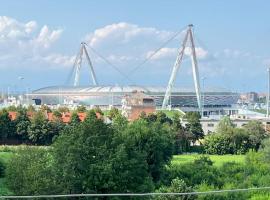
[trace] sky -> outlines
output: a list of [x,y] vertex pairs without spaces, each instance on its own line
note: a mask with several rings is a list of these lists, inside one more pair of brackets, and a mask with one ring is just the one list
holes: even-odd
[[[194,0],[185,1],[177,0],[142,0],[132,1],[116,0],[112,1],[100,0],[38,0],[0,0],[0,88],[4,91],[8,89],[13,90],[31,90],[54,85],[72,84],[73,77],[69,75],[73,68],[73,64],[80,47],[80,42],[85,42],[100,85],[151,85],[166,86],[180,46],[188,24],[193,24],[196,50],[200,76],[203,87],[222,87],[238,92],[252,91],[263,92],[267,90],[267,67],[270,67],[270,53],[269,49],[270,39],[270,11],[270,0],[204,0],[200,1]],[[188,87],[193,87],[192,70],[189,54],[187,50],[176,79],[175,86]],[[88,64],[83,60],[79,84],[84,85],[92,85]],[[152,54],[177,32],[181,33],[161,49],[158,53],[151,57]],[[102,58],[107,59],[107,63]],[[141,65],[146,60],[148,61]]]

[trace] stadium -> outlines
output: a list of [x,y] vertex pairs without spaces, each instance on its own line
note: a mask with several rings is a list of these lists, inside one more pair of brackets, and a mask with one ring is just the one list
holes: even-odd
[[[166,91],[166,87],[134,86],[84,86],[86,87],[78,86],[77,87],[71,86],[50,86],[52,87],[47,87],[36,90],[29,94],[30,98],[38,100],[43,104],[51,105],[64,104],[81,104],[85,105],[106,106],[112,105],[115,106],[121,106],[121,100],[125,95],[129,95],[135,92],[142,92],[154,98],[157,107],[161,107],[164,97]],[[236,104],[239,96],[238,94],[225,89],[217,88],[206,88],[204,93],[202,95],[202,99],[204,107],[229,107],[233,104]],[[183,88],[173,88],[169,102],[172,107],[197,107],[197,101],[196,94],[193,89]]]
[[[179,50],[167,87],[148,86],[128,85],[123,86],[101,85],[98,82],[91,60],[87,51],[87,46],[94,52],[96,51],[85,43],[81,43],[81,47],[74,64],[71,72],[71,76],[74,75],[74,81],[73,86],[57,86],[45,87],[34,91],[27,96],[34,100],[36,104],[59,105],[73,105],[100,106],[104,107],[115,106],[121,106],[122,99],[127,95],[130,95],[135,92],[141,92],[153,98],[157,108],[165,109],[169,107],[180,108],[183,110],[196,109],[201,111],[205,108],[212,109],[216,109],[218,114],[222,108],[230,108],[234,104],[236,104],[239,97],[238,94],[222,88],[204,88],[201,92],[200,83],[200,78],[197,63],[197,61],[192,29],[193,25],[189,25],[186,31],[186,35],[182,45]],[[186,88],[179,88],[174,85],[176,77],[178,72],[188,44],[186,43],[189,40],[191,50],[192,72],[193,70],[194,89]],[[80,74],[82,59],[83,55],[85,55],[91,74],[91,78],[93,82],[93,86],[79,86]],[[118,69],[102,56],[98,54],[104,61],[126,77],[127,75]],[[145,60],[142,64],[146,63],[146,62],[159,51],[155,51],[155,53]],[[140,65],[131,71],[134,73]]]

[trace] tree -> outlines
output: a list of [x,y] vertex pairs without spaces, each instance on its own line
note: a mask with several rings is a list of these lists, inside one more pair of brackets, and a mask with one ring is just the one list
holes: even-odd
[[31,195],[54,194],[58,194],[60,191],[60,184],[55,184],[56,180],[54,176],[53,164],[51,155],[49,150],[45,149],[29,147],[25,147],[19,149],[18,153],[13,155],[10,161],[8,162],[6,170],[6,178],[8,187],[17,195]]
[[[174,179],[171,182],[170,186],[163,186],[156,192],[161,193],[184,193],[193,192],[193,191],[192,187],[190,187],[186,184],[184,180],[180,179],[178,177]],[[194,195],[189,195],[177,196],[168,195],[164,196],[158,196],[154,199],[161,200],[191,200],[196,199],[196,196]]]
[[254,121],[250,121],[243,127],[245,131],[246,131],[249,136],[249,142],[251,146],[254,150],[258,150],[261,144],[262,140],[263,140],[268,137],[267,133],[266,132],[261,123],[261,122],[253,120]]
[[99,113],[102,117],[104,114],[100,108],[101,107],[97,106],[93,109],[95,112],[95,113]]
[[70,126],[71,125],[77,125],[81,122],[77,112],[73,112],[71,116]]
[[152,122],[150,123],[143,119],[139,119],[130,124],[125,130],[124,133],[126,138],[125,140],[130,143],[127,145],[146,155],[146,159],[148,166],[148,170],[154,182],[159,181],[162,174],[164,170],[165,165],[171,160],[173,154],[174,146],[174,136],[167,124],[163,124],[159,122]]
[[54,110],[53,112],[54,120],[61,120],[62,116],[62,113],[57,110]]
[[16,127],[16,132],[17,136],[20,141],[24,142],[28,140],[28,127],[29,127],[31,123],[29,118],[27,114],[27,110],[25,109],[21,109],[19,110],[18,111],[18,115],[15,121]]
[[138,152],[127,143],[123,143],[126,139],[123,134],[114,132],[112,128],[104,123],[103,121],[91,115],[91,117],[79,125],[69,129],[65,129],[62,134],[58,137],[53,145],[53,155],[55,162],[55,166],[58,182],[63,183],[62,188],[64,193],[94,193],[125,192],[133,191],[138,192],[143,192],[150,191],[153,187],[147,168],[147,164],[145,160],[145,155]]
[[226,116],[222,118],[219,123],[217,127],[216,132],[222,134],[232,134],[233,132],[233,130],[235,126],[230,119],[230,117]]
[[6,139],[14,136],[16,132],[15,133],[15,128],[14,124],[11,120],[9,116],[8,110],[4,109],[0,111],[0,139]]
[[27,108],[27,112],[32,112],[32,113],[36,111],[35,107],[33,105],[29,105]]
[[204,138],[204,142],[203,142],[205,153],[210,154],[216,154],[220,155],[229,154],[233,154],[234,152],[233,147],[232,149],[231,141],[228,135],[221,134],[217,133],[213,133],[213,134],[208,135]]
[[182,125],[180,120],[180,116],[178,113],[174,113],[172,120],[172,130],[174,134],[175,132],[175,154],[178,154],[183,152],[187,152],[190,148],[190,144],[193,137],[192,133],[191,133],[185,129]]
[[81,113],[83,113],[87,111],[86,107],[83,105],[79,105],[76,110],[76,112]]
[[70,112],[69,108],[65,106],[62,106],[57,109],[60,113],[65,113]]
[[39,112],[36,112],[31,120],[31,124],[28,128],[28,134],[29,138],[33,143],[43,145],[47,145],[52,143],[52,140],[55,134],[53,131],[52,131],[50,122],[46,119],[45,114],[41,111],[37,111]]
[[43,106],[42,104],[40,110],[43,112],[48,112],[46,113],[51,112],[52,112],[51,108],[48,106],[43,104]]
[[185,117],[187,121],[186,128],[186,130],[190,132],[194,137],[193,142],[197,141],[198,140],[203,138],[204,136],[204,134],[200,121],[201,116],[200,116],[199,112],[190,112],[186,113]]
[[117,116],[122,114],[120,112],[117,108],[113,107],[112,107],[108,114],[108,117],[111,121],[112,120]]

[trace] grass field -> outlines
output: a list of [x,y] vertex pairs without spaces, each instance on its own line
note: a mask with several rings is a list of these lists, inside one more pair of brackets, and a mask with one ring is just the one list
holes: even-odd
[[[245,156],[243,155],[209,155],[210,159],[214,162],[214,165],[219,167],[220,166],[224,163],[227,162],[233,162],[231,161],[242,163],[244,162]],[[172,164],[181,164],[191,162],[195,160],[197,158],[201,156],[200,154],[186,154],[182,155],[176,155],[173,157]]]
[[7,163],[8,161],[11,157],[13,153],[11,152],[0,152],[0,159],[4,161],[3,162]]
[[[6,186],[5,182],[5,178],[0,178],[0,195],[12,195],[11,191],[9,191],[9,190]],[[5,163],[9,162],[8,161],[14,153],[12,152],[0,152],[0,159]]]

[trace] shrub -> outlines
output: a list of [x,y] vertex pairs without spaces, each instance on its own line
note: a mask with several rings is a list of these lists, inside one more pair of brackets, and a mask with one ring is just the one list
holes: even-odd
[[204,147],[205,153],[210,154],[219,154],[217,155],[229,154],[233,153],[233,151],[231,145],[230,138],[226,135],[219,134],[213,133],[215,134],[208,135],[205,137],[204,142]]
[[54,194],[58,192],[59,185],[55,184],[54,171],[52,165],[52,159],[49,148],[48,150],[41,148],[33,148],[25,147],[20,149],[10,160],[7,165],[6,172],[6,178],[8,187],[17,195]]

